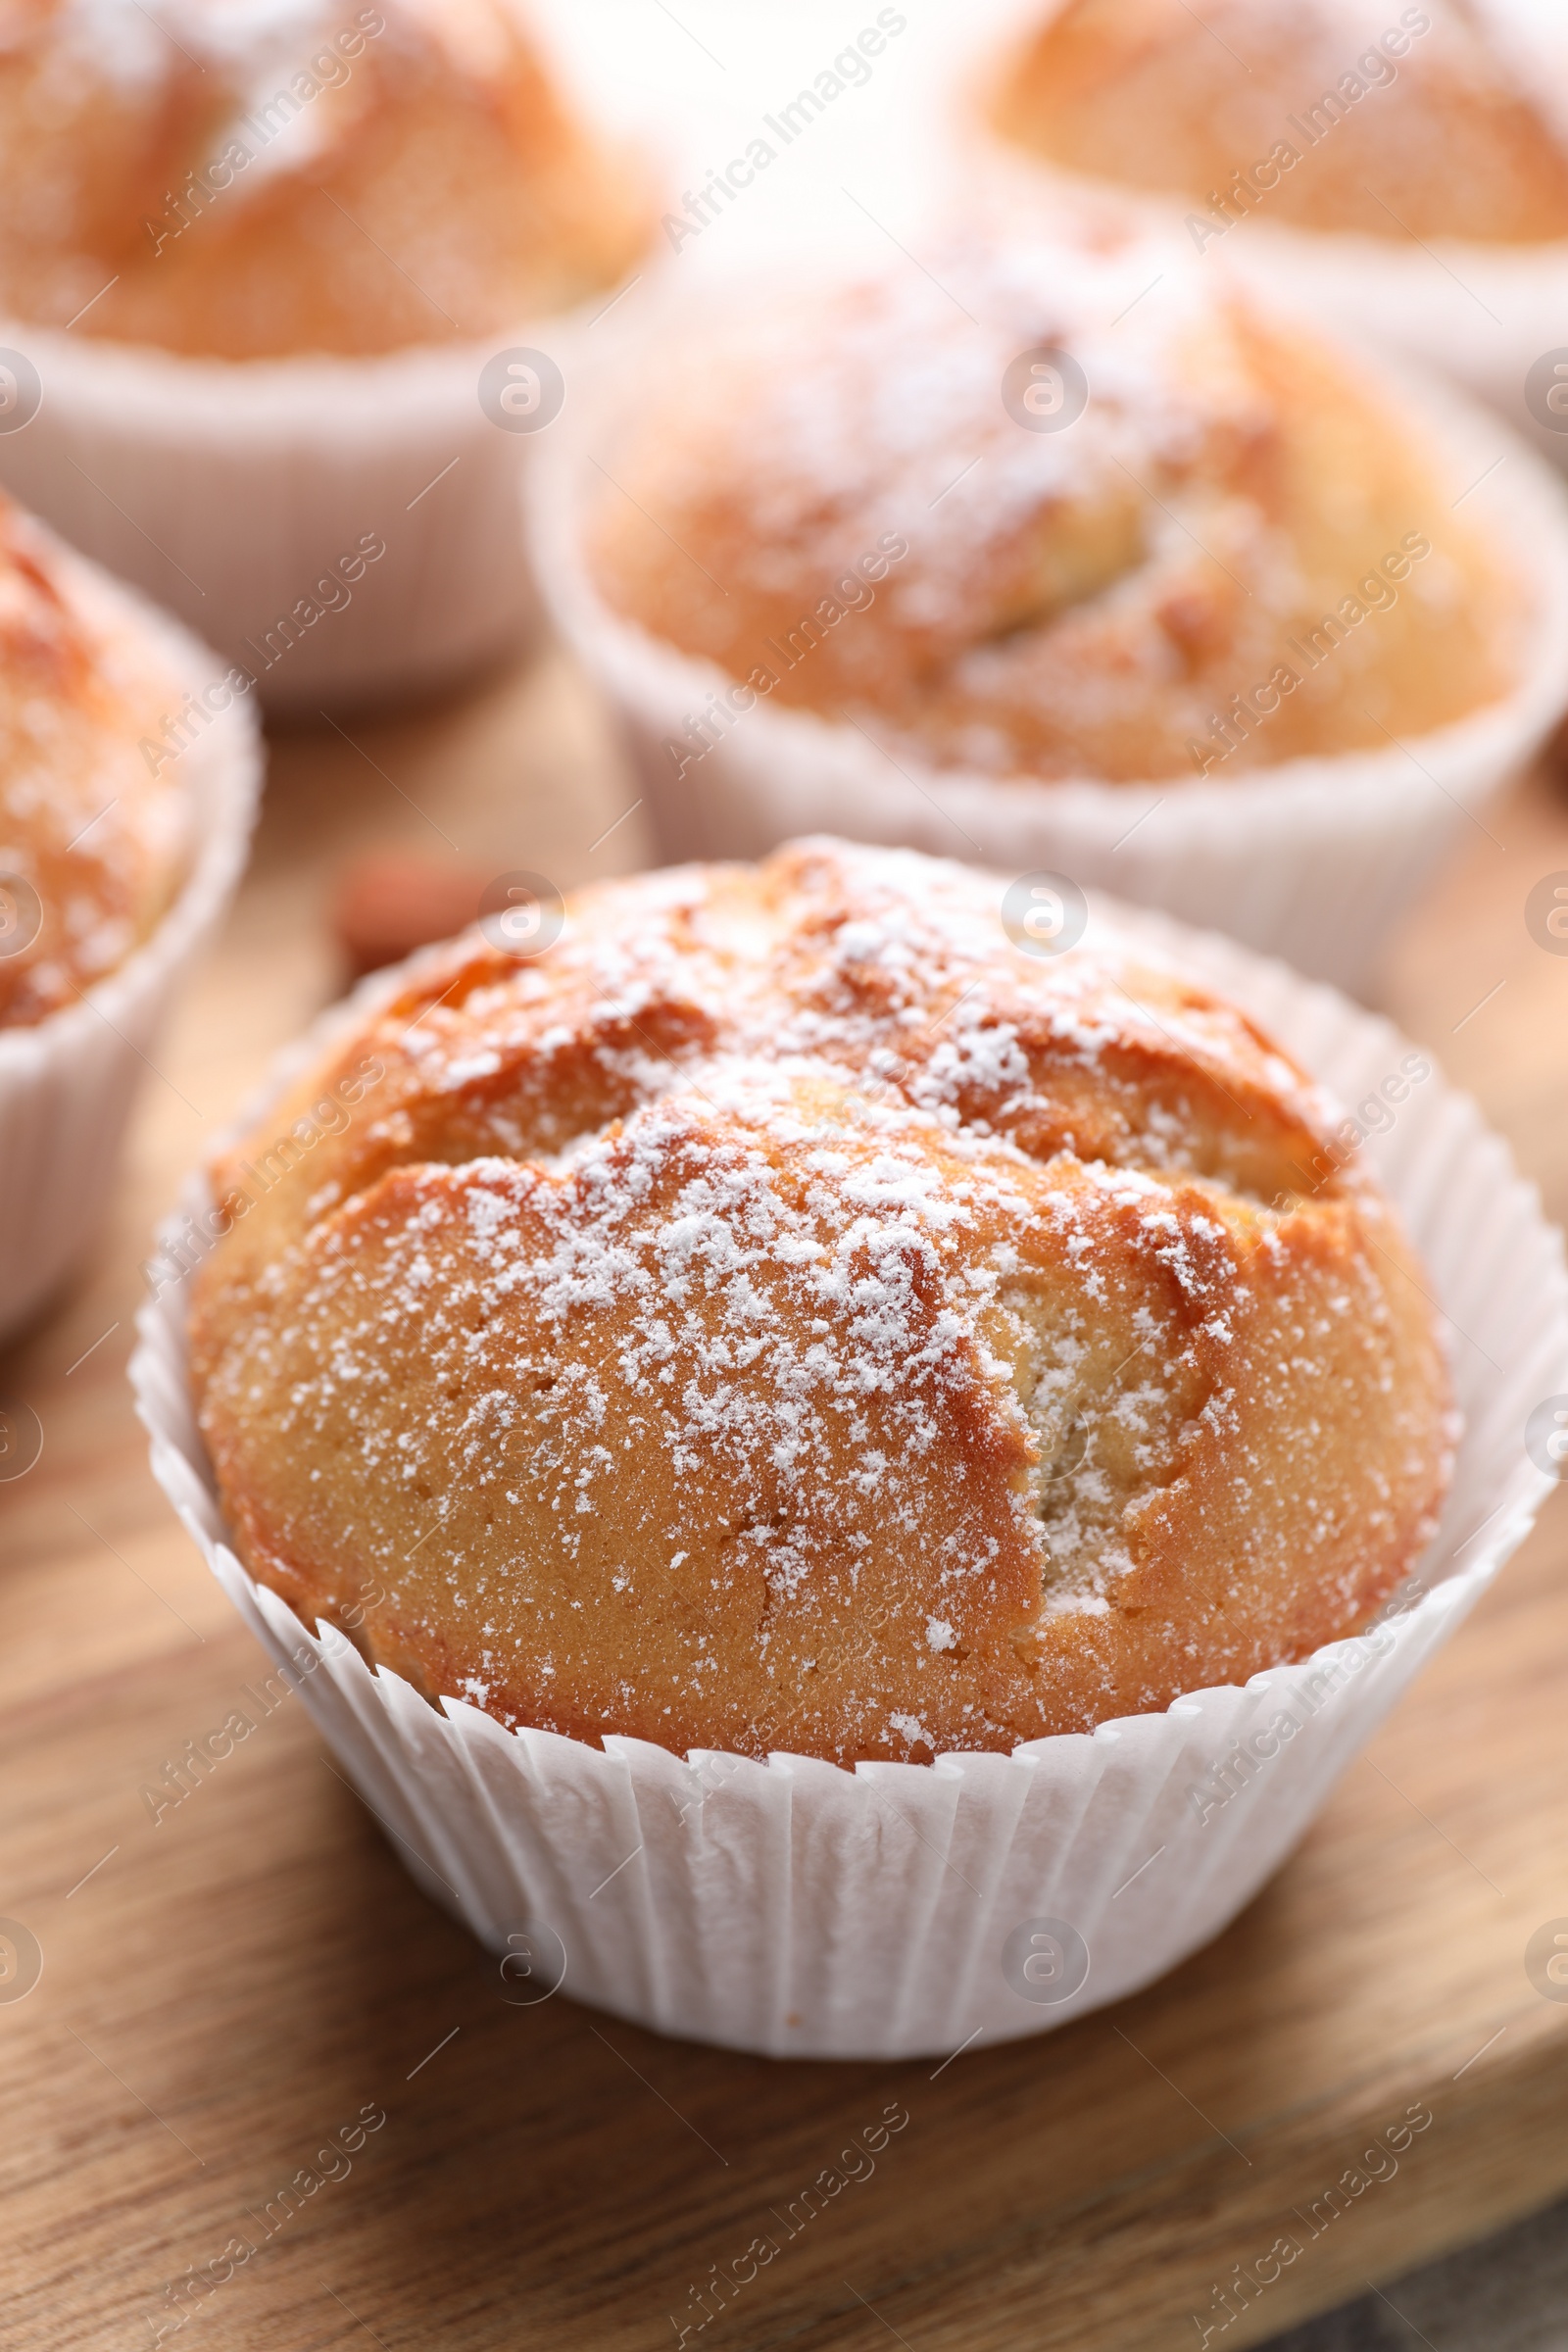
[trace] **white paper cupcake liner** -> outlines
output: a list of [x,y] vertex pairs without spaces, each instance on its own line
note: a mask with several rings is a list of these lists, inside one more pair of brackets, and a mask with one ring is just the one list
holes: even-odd
[[530,490],[536,570],[555,623],[619,714],[663,857],[755,858],[795,834],[822,831],[1026,872],[1051,870],[1277,954],[1299,970],[1354,992],[1364,989],[1394,927],[1453,837],[1533,756],[1568,702],[1568,497],[1560,480],[1484,408],[1357,354],[1433,443],[1468,517],[1496,537],[1526,618],[1505,649],[1518,673],[1509,695],[1442,729],[1374,751],[1294,760],[1222,779],[1186,775],[1130,783],[993,777],[927,763],[906,745],[885,754],[859,728],[756,699],[699,758],[680,760],[694,748],[689,728],[732,683],[713,663],[687,658],[609,610],[583,561],[581,517],[604,479],[595,457],[648,363],[647,327],[627,322],[621,344],[573,376],[573,402]]
[[[554,1988],[668,2034],[772,2055],[893,2059],[1038,2033],[1143,1986],[1219,1932],[1282,1861],[1342,1771],[1524,1535],[1548,1483],[1524,1450],[1526,1418],[1542,1399],[1568,1389],[1568,1283],[1559,1240],[1474,1106],[1433,1071],[1366,1149],[1403,1212],[1452,1328],[1454,1379],[1465,1429],[1440,1530],[1419,1569],[1374,1630],[1234,1687],[1198,1690],[1169,1709],[1022,1745],[1011,1755],[948,1755],[933,1765],[862,1764],[852,1774],[799,1755],[756,1761],[612,1738],[600,1748],[542,1731],[511,1732],[461,1699],[431,1707],[392,1672],[371,1672],[341,1633],[307,1629],[276,1595],[253,1582],[232,1552],[187,1392],[185,1281],[172,1281],[144,1308],[131,1375],[159,1481],[235,1605],[298,1692],[421,1886],[498,1954],[513,1998],[544,1997]],[[1117,929],[1148,937],[1242,1002],[1351,1104],[1397,1067],[1408,1047],[1391,1026],[1274,963],[1153,917],[1117,914]],[[379,979],[286,1056],[277,1086],[395,980]],[[206,1182],[192,1180],[185,1210],[207,1207]]]
[[14,374],[17,352],[36,370],[42,397],[28,422],[0,433],[0,481],[88,555],[144,589],[254,676],[269,707],[314,709],[322,696],[363,699],[426,689],[526,643],[539,612],[517,527],[521,483],[535,432],[502,428],[480,405],[480,371],[503,349],[551,350],[565,321],[548,320],[474,344],[435,345],[369,359],[307,358],[240,363],[196,359],[0,321],[0,344]]
[[[240,698],[216,714],[170,770],[184,786],[190,816],[187,874],[174,902],[153,934],[123,964],[86,991],[79,1002],[33,1024],[0,1028],[0,1339],[20,1327],[63,1280],[103,1221],[117,1177],[122,1142],[133,1101],[154,1059],[161,1025],[177,989],[226,908],[245,862],[264,765],[258,723],[248,700]],[[174,623],[89,564],[71,559],[83,593],[130,619],[159,657],[197,694],[224,672],[217,657]]]

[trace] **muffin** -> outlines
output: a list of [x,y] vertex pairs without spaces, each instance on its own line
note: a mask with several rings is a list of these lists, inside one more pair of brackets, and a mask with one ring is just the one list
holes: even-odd
[[[644,396],[585,521],[587,564],[607,603],[629,621],[779,702],[849,719],[935,763],[1005,776],[1184,779],[1222,765],[1231,773],[1434,731],[1507,690],[1517,605],[1494,547],[1449,506],[1439,454],[1346,359],[1239,297],[1184,286],[1115,321],[1127,272],[1070,248],[993,255],[977,245],[935,264],[966,307],[906,266],[714,330]],[[1014,400],[1008,372],[1020,355],[1055,351],[1062,365],[1042,358]],[[1064,422],[1075,366],[1088,389],[1081,416]],[[1034,390],[1064,404],[1035,415],[1024,404]]]
[[180,876],[189,819],[168,760],[152,766],[142,746],[157,741],[184,698],[184,685],[122,613],[96,603],[32,520],[0,497],[0,1028],[34,1023],[72,1004],[146,941],[171,903]]
[[[297,1690],[344,1771],[384,1828],[425,1896],[460,1918],[500,1958],[500,1984],[508,2000],[541,2000],[560,1989],[648,2028],[756,2053],[860,2060],[936,2053],[1036,2034],[1134,1992],[1205,1943],[1258,1891],[1413,1678],[1457,1626],[1527,1531],[1549,1483],[1518,1435],[1543,1396],[1568,1389],[1568,1293],[1560,1237],[1542,1220],[1538,1196],[1513,1170],[1506,1148],[1423,1053],[1333,991],[1304,981],[1277,962],[1149,913],[1093,904],[1072,962],[1121,968],[1141,1001],[1166,1026],[1145,1034],[1154,1054],[1188,1050],[1247,1107],[1272,1089],[1288,1102],[1294,1065],[1355,1110],[1304,1165],[1301,1200],[1357,1152],[1397,1204],[1424,1268],[1420,1277],[1454,1336],[1451,1379],[1464,1425],[1441,1527],[1417,1568],[1359,1632],[1241,1683],[1188,1688],[1166,1710],[1101,1721],[1091,1733],[1066,1732],[1004,1752],[959,1749],[923,1761],[862,1761],[853,1773],[812,1754],[773,1750],[766,1760],[714,1748],[666,1746],[672,1715],[652,1741],[612,1733],[580,1739],[544,1729],[509,1729],[474,1696],[448,1693],[433,1707],[410,1680],[366,1658],[407,1651],[409,1588],[400,1579],[425,1559],[441,1533],[439,1495],[416,1496],[423,1516],[394,1581],[369,1587],[339,1611],[343,1624],[303,1621],[272,1580],[258,1582],[235,1555],[236,1533],[197,1420],[190,1358],[199,1341],[197,1394],[210,1382],[216,1355],[243,1345],[239,1321],[273,1314],[238,1294],[259,1289],[314,1213],[303,1194],[280,1220],[275,1249],[264,1235],[244,1266],[208,1257],[214,1238],[231,1252],[297,1160],[322,1169],[322,1229],[358,1179],[342,1164],[355,1132],[372,1190],[378,1153],[412,1151],[413,1160],[388,1173],[507,1178],[522,1172],[514,1155],[549,1111],[551,1148],[533,1158],[540,1180],[572,1175],[572,1137],[582,1138],[583,1166],[602,1154],[601,1110],[618,1104],[622,1136],[648,1133],[638,1109],[661,1103],[693,1126],[706,1114],[694,1074],[716,1117],[757,1102],[749,1070],[742,1086],[724,1089],[709,1050],[710,1031],[673,984],[695,955],[689,916],[677,956],[649,975],[635,944],[657,936],[648,900],[662,892],[740,916],[715,934],[732,969],[771,954],[777,919],[755,910],[764,892],[825,899],[826,926],[809,928],[784,972],[800,974],[836,948],[852,965],[856,991],[846,1019],[810,1001],[805,1054],[779,1024],[770,1125],[801,1082],[841,1089],[847,1075],[858,1099],[856,1117],[893,1108],[882,1136],[916,1228],[906,1262],[919,1273],[929,1242],[944,1280],[970,1228],[922,1219],[921,1202],[941,1208],[938,1157],[974,1140],[977,1184],[990,1185],[996,1149],[1031,1190],[1044,1166],[1014,1138],[1027,1113],[1055,1106],[1078,1123],[1108,1099],[1131,1116],[1149,1065],[1101,1060],[1124,1091],[1093,1094],[1090,1063],[1100,1031],[1069,1030],[1067,1048],[1085,1054],[1081,1088],[1054,1062],[1051,1082],[1030,1102],[1025,1063],[1041,1032],[997,1031],[976,1070],[958,1050],[969,1033],[955,990],[921,1045],[915,1024],[899,1025],[891,1058],[868,1084],[851,1048],[865,986],[894,1007],[902,986],[920,974],[899,958],[920,931],[931,929],[933,900],[952,906],[952,880],[900,857],[889,864],[861,853],[811,844],[768,876],[645,879],[623,937],[607,937],[580,904],[563,949],[552,950],[550,964],[597,940],[604,996],[586,991],[555,1035],[536,1038],[557,1086],[532,1091],[517,1116],[513,1078],[518,1056],[502,1041],[454,1068],[435,995],[452,954],[369,982],[324,1015],[274,1069],[264,1096],[226,1141],[219,1182],[232,1181],[232,1161],[249,1204],[217,1202],[205,1173],[183,1187],[181,1213],[164,1224],[131,1370],[154,1471],[242,1621]],[[624,1313],[625,1297],[571,1298],[606,1262],[574,1247],[559,1304],[567,1319],[550,1328],[554,1361],[502,1366],[497,1402],[513,1402],[519,1388],[568,1355],[586,1369],[602,1362],[598,1342],[578,1347],[595,1314]],[[710,1311],[710,1281],[734,1281],[717,1245],[726,1221],[696,1200],[667,1229],[677,1253],[687,1241],[687,1302],[672,1302],[671,1345],[684,1346],[692,1297]],[[954,1446],[944,1460],[965,1459],[952,1416],[945,1367],[961,1365],[975,1306],[960,1294],[930,1356],[933,1445]],[[430,1035],[430,1090],[449,1090],[489,1152],[494,1137],[482,1131],[493,1110],[505,1120],[502,1158],[468,1159],[456,1120],[427,1116],[409,1087],[407,1052]],[[981,1134],[959,1102],[949,1102],[943,1070],[1017,1081],[1015,1136]],[[1147,1123],[1147,1169],[1106,1157],[1095,1165],[1143,1201],[1200,1123],[1157,1117]],[[705,1460],[687,1478],[710,1532],[714,1475],[739,1461],[750,1434],[742,1413],[704,1433]],[[812,1214],[826,1216],[853,1181],[863,1127],[831,1129]],[[1156,1000],[1154,987],[1245,1007],[1246,1019],[1224,1041]],[[479,1540],[477,1526],[445,1524],[452,1580],[436,1595],[442,1624],[473,1592],[473,1562],[454,1559],[456,1541]],[[594,1509],[607,1485],[591,1473],[580,1512],[574,1495],[554,1515],[550,1561],[572,1549],[561,1522],[594,1542]],[[372,1335],[358,1325],[343,1343],[342,1372],[405,1345],[402,1308]],[[354,1458],[373,1461],[385,1401],[372,1378],[347,1437]],[[755,1320],[725,1330],[727,1366],[716,1349],[703,1378],[731,1378],[741,1400]],[[1039,877],[1009,901],[1010,938],[1052,931]],[[430,1280],[419,1285],[421,1317],[435,1305],[449,1320],[433,1337],[450,1350],[457,1294],[430,1256]],[[870,1326],[854,1344],[872,1346],[890,1266],[872,1266],[858,1301]],[[358,1526],[322,1579],[340,1592],[364,1575]],[[726,1532],[762,1544],[794,1522],[764,1499],[764,1507]],[[865,913],[891,872],[900,907],[923,903],[896,931]],[[859,1204],[868,1248],[894,1204],[881,1174]],[[464,997],[465,1018],[515,997],[515,970]],[[763,1171],[781,1162],[798,1134],[758,1141],[759,1121],[744,1132]],[[978,1388],[1007,1383],[1007,1365],[983,1363],[976,1343],[964,1377]],[[292,1561],[318,1558],[320,1521],[280,1544]],[[687,1567],[682,1538],[658,1544],[665,1587]],[[371,1481],[408,1500],[404,1449]],[[651,1604],[650,1652],[669,1659],[669,1617]],[[1246,1041],[1270,1034],[1276,1053],[1265,1089]],[[645,1226],[611,1269],[615,1280],[646,1262]],[[850,1411],[886,1411],[907,1389],[874,1387]],[[914,1655],[965,1668],[956,1651],[932,1650],[930,1626],[916,1631]],[[938,1082],[935,1127],[916,1126],[921,1081]],[[731,989],[718,1009],[723,1021],[751,1019],[753,999]],[[1219,1098],[1212,1120],[1250,1137],[1256,1125]],[[789,1279],[788,1251],[774,1245],[760,1279],[772,1287]],[[448,1434],[466,1370],[458,1367],[438,1422]],[[998,1528],[1004,1534],[1017,1491],[1004,1466]],[[1090,1441],[1069,1432],[1056,1459],[1071,1471]],[[611,1457],[631,1429],[610,1427],[612,1388],[600,1436]],[[236,1317],[198,1285],[235,1282]],[[894,1154],[929,1134],[932,1155],[913,1166]],[[390,1072],[386,1136],[367,1139]],[[301,1109],[302,1075],[313,1068],[329,1083]],[[1318,1352],[1321,1336],[1304,1328],[1290,1341],[1296,1355]],[[787,1446],[769,1472],[781,1494],[795,1461]],[[842,893],[861,910],[833,932],[834,908]],[[895,1476],[906,1493],[919,1465],[904,1451]],[[636,1455],[663,1480],[667,1466],[652,1445]],[[983,929],[994,944],[998,884],[992,884]],[[914,1687],[928,1700],[933,1682],[905,1655]],[[270,1511],[290,1476],[267,1476]],[[535,1269],[524,1270],[518,1294],[537,1300]],[[949,1033],[954,1059],[939,1065],[934,1041]],[[584,1023],[598,1023],[592,1053],[581,1054]],[[1265,1482],[1259,1526],[1276,1524]],[[1181,1271],[1179,1222],[1172,1236],[1171,1270]],[[410,1446],[425,1444],[416,1419],[407,1420]],[[1118,1395],[1117,1366],[1106,1366],[1105,1394]],[[476,1314],[469,1318],[476,1353],[486,1347]],[[636,1365],[609,1369],[617,1392]],[[1313,1456],[1327,1452],[1324,1428],[1311,1434]],[[1245,1201],[1243,1170],[1223,1184]],[[1215,1496],[1222,1524],[1239,1499]],[[804,1585],[771,1612],[798,1608]],[[1199,1582],[1212,1555],[1195,1548]],[[951,1603],[934,1614],[957,1632]],[[1020,987],[1026,959],[1018,953],[1011,977]],[[978,881],[957,885],[958,909]]]
[[0,497],[0,1335],[18,1327],[58,1283],[88,1242],[115,1189],[120,1142],[136,1087],[150,1065],[159,1024],[179,979],[226,902],[243,860],[259,775],[255,721],[234,678],[202,647],[61,545],[36,521]]
[[388,0],[348,13],[302,0],[275,9],[198,0],[170,28],[128,0],[90,13],[69,0],[35,0],[0,57],[0,146],[8,165],[0,214],[0,305],[16,320],[193,356],[242,361],[317,353],[358,357],[501,332],[526,318],[568,309],[621,277],[649,231],[647,190],[572,115],[514,11],[499,0]]
[[1000,880],[917,857],[815,840],[751,866],[682,868],[584,892],[549,953],[519,963],[476,932],[422,960],[213,1168],[212,1250],[196,1277],[190,1358],[201,1430],[241,1560],[309,1623],[323,1617],[429,1696],[464,1695],[503,1724],[759,1756],[779,1748],[839,1763],[1008,1749],[1250,1676],[1355,1630],[1409,1572],[1434,1526],[1453,1441],[1448,1382],[1424,1281],[1390,1204],[1336,1137],[1336,1109],[1255,1024],[1210,989],[1122,941],[1043,958],[1003,930]]
[[1568,464],[1567,418],[1549,406],[1568,286],[1568,29],[1556,13],[1514,0],[1476,9],[1448,0],[1381,9],[1350,0],[1230,0],[1196,14],[1178,0],[1054,0],[1001,58],[988,59],[951,114],[960,185],[988,182],[1008,220],[1031,201],[1054,209],[1091,192],[1250,279],[1263,293],[1312,304],[1328,325],[1396,342],[1480,394],[1561,466]]
[[1565,541],[1561,491],[1490,422],[1339,345],[1168,246],[1084,217],[1074,236],[962,236],[860,277],[653,317],[592,382],[540,492],[539,564],[558,622],[625,713],[666,853],[754,856],[803,824],[1066,874],[1225,928],[1352,987],[1449,832],[1540,740],[1563,700]]
[[1395,240],[1454,238],[1485,244],[1541,244],[1568,237],[1568,142],[1489,11],[1475,12],[1444,0],[1388,11],[1335,0],[1222,0],[1200,20],[1178,0],[1065,0],[1030,35],[994,93],[994,122],[1017,146],[1067,170],[1183,198],[1222,231],[1254,206],[1283,223]]
[[168,23],[130,1],[34,0],[0,49],[0,311],[12,395],[0,423],[0,472],[77,544],[168,603],[247,669],[270,702],[316,707],[322,693],[416,689],[516,643],[535,610],[515,533],[520,467],[530,432],[549,425],[559,369],[550,350],[568,313],[604,303],[646,244],[655,219],[647,171],[580,121],[511,0],[401,0],[340,13],[309,0],[272,8],[196,0]]

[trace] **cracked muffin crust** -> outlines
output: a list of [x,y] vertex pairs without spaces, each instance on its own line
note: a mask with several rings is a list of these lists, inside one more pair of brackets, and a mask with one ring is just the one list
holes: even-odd
[[1446,1372],[1423,1282],[1389,1204],[1356,1166],[1324,1148],[1334,1108],[1245,1014],[1110,931],[1048,963],[1008,944],[997,879],[916,856],[809,840],[755,867],[681,867],[582,893],[556,947],[520,964],[473,934],[419,960],[213,1172],[215,1249],[197,1276],[190,1345],[199,1418],[241,1557],[309,1620],[322,1615],[427,1694],[466,1696],[507,1724],[743,1751],[918,1760],[1077,1729],[1292,1658],[1356,1627],[1414,1564],[1446,1484],[1451,1432]]
[[893,755],[1003,778],[1185,781],[1235,751],[1222,774],[1371,748],[1446,726],[1503,695],[1516,680],[1519,593],[1497,545],[1457,502],[1471,479],[1391,389],[1308,329],[1263,313],[1211,265],[1085,219],[1079,234],[951,241],[858,279],[742,302],[658,340],[617,415],[610,416],[582,492],[584,565],[602,601],[656,644],[710,663],[735,685],[688,721],[684,767],[759,698],[850,722]]

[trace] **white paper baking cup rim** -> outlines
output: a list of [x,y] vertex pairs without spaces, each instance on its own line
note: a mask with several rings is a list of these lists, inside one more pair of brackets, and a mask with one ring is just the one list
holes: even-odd
[[[39,371],[41,399],[28,422],[0,438],[0,471],[19,497],[112,569],[136,579],[251,670],[269,703],[315,708],[322,694],[363,697],[426,689],[527,643],[539,607],[516,525],[523,478],[553,419],[534,432],[503,430],[479,402],[481,368],[504,351],[543,351],[551,361],[614,294],[609,288],[574,311],[526,319],[483,337],[410,345],[382,354],[225,361],[0,318],[0,343],[22,352]],[[270,662],[265,643],[368,536],[381,538],[385,552],[334,586],[335,602]]]
[[626,721],[656,828],[670,857],[757,857],[792,834],[823,830],[1025,871],[1050,869],[1234,937],[1351,990],[1363,985],[1389,931],[1448,841],[1535,753],[1568,703],[1568,487],[1491,412],[1447,385],[1417,380],[1406,362],[1348,347],[1393,399],[1414,407],[1470,513],[1483,515],[1526,589],[1528,616],[1516,642],[1518,679],[1510,692],[1451,724],[1380,750],[1307,757],[1207,779],[1185,775],[1112,784],[1089,778],[997,777],[932,764],[906,743],[883,750],[858,728],[799,708],[755,701],[679,778],[665,746],[735,682],[713,662],[688,657],[608,608],[589,575],[579,529],[586,492],[600,482],[594,452],[636,378],[633,355],[680,314],[652,295],[591,365],[577,353],[572,405],[529,487],[535,575],[558,629]]
[[[391,1671],[371,1672],[340,1632],[306,1629],[282,1599],[251,1580],[230,1547],[185,1383],[186,1280],[166,1285],[143,1308],[131,1376],[158,1481],[242,1617],[289,1677],[420,1886],[499,1954],[515,1994],[549,1978],[582,2000],[662,2032],[771,2055],[893,2059],[1034,2034],[1137,1989],[1212,1937],[1262,1886],[1421,1663],[1461,1618],[1528,1529],[1549,1482],[1524,1451],[1524,1420],[1538,1401],[1568,1387],[1568,1281],[1559,1238],[1474,1105],[1434,1071],[1367,1149],[1401,1203],[1448,1311],[1466,1321],[1454,1367],[1466,1426],[1442,1527],[1382,1632],[1329,1644],[1307,1660],[1184,1696],[1169,1709],[1025,1744],[1012,1755],[948,1755],[933,1765],[861,1764],[854,1774],[794,1754],[758,1761],[611,1737],[602,1749],[544,1731],[510,1732],[467,1702],[447,1695],[438,1713]],[[1248,1004],[1351,1102],[1394,1070],[1409,1045],[1388,1024],[1276,963],[1153,916],[1117,911],[1116,929],[1168,951]],[[1059,2004],[1020,1993],[1002,1971],[1006,1937],[1063,1921],[1085,1939],[1088,1979]],[[380,974],[286,1053],[248,1120],[400,982]],[[1301,1725],[1270,1758],[1244,1747],[1293,1709]],[[183,1205],[198,1214],[211,1196],[193,1177]]]
[[491,335],[403,346],[386,353],[360,355],[306,354],[239,360],[172,352],[158,346],[70,334],[58,328],[0,318],[0,341],[15,345],[38,366],[46,402],[52,385],[72,404],[106,406],[153,439],[179,440],[200,429],[226,444],[264,431],[280,439],[357,447],[365,431],[410,426],[423,434],[433,407],[468,413],[480,367],[499,351],[536,339],[567,321],[536,320]]
[[[0,1029],[0,1336],[24,1322],[86,1247],[111,1186],[129,1101],[147,1073],[147,1050],[185,971],[220,920],[245,865],[265,766],[258,719],[247,700],[238,697],[196,733],[174,763],[190,811],[188,869],[172,903],[151,935],[116,968],[82,992],[80,1001],[34,1023]],[[193,635],[134,591],[56,541],[56,557],[82,596],[135,627],[192,696],[223,678],[222,662]],[[21,1185],[18,1171],[31,1171],[31,1183]]]

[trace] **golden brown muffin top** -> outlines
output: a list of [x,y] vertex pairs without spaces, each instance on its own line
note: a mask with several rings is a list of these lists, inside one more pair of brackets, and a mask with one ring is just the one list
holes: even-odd
[[607,437],[585,494],[587,565],[604,599],[646,630],[774,700],[848,718],[941,762],[1001,774],[1174,779],[1388,743],[1454,720],[1506,690],[1515,593],[1455,499],[1460,488],[1411,414],[1299,328],[1276,323],[1161,246],[1019,243],[1002,251],[959,244],[866,279],[721,317],[644,355],[627,419]]
[[850,1759],[1006,1746],[1247,1674],[1352,1629],[1411,1565],[1446,1479],[1446,1379],[1427,1301],[1391,1209],[1329,1138],[1330,1105],[1252,1022],[1210,991],[1114,939],[1039,961],[1003,933],[1000,880],[903,853],[808,841],[756,867],[683,868],[583,893],[557,947],[518,965],[473,935],[421,960],[214,1170],[221,1238],[199,1275],[191,1338],[201,1422],[241,1556],[310,1620],[324,1614],[427,1692],[467,1696],[510,1725]]
[[185,694],[163,654],[117,610],[100,601],[81,568],[10,501],[0,497],[0,1028],[31,1024],[75,1003],[88,986],[115,970],[149,934],[171,901],[180,870],[184,829],[181,803],[166,761],[151,763],[142,749],[179,710]]
[[22,319],[180,353],[241,359],[310,353],[364,355],[491,333],[569,306],[621,275],[648,229],[647,190],[573,119],[510,0],[13,0],[0,40],[0,148],[7,166],[0,205],[0,304]]
[[1444,0],[1401,7],[1393,0],[1214,0],[1198,13],[1179,0],[1067,0],[1053,11],[1008,69],[992,102],[996,125],[1015,143],[1074,172],[1190,199],[1205,219],[1212,199],[1230,190],[1230,220],[1247,215],[1319,230],[1349,230],[1397,241],[1446,237],[1524,244],[1568,236],[1568,145],[1527,82],[1524,50],[1474,9]]

